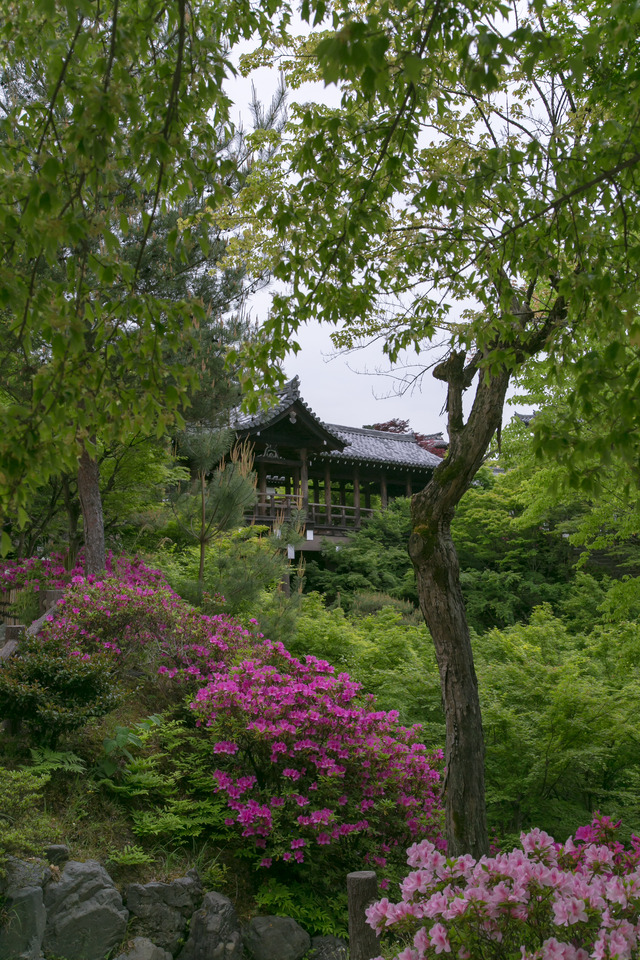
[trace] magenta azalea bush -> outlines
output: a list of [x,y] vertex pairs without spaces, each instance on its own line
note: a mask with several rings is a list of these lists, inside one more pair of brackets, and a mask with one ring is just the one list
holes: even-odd
[[[64,596],[49,615],[39,637],[43,646],[48,643],[63,645],[75,656],[81,655],[85,660],[99,652],[111,654],[115,668],[120,672],[144,664],[158,667],[161,662],[169,662],[171,667],[160,670],[179,683],[191,677],[193,683],[208,676],[206,669],[213,669],[201,658],[216,649],[228,657],[249,641],[252,634],[227,616],[205,617],[184,602],[171,588],[160,571],[147,567],[140,559],[116,558],[109,555],[104,577],[85,576],[79,566],[68,577]],[[50,587],[60,573],[59,567],[52,566],[47,569],[51,577],[45,584]],[[200,662],[205,670],[203,675],[196,665]],[[25,571],[26,564],[17,568]]]
[[[67,569],[63,554],[56,553],[48,557],[33,557],[25,559],[3,560],[0,564],[0,592],[6,593],[12,590],[31,587],[36,592],[47,589],[65,589],[78,577],[85,577],[82,551],[78,556],[72,569]],[[166,582],[164,576],[160,571],[149,568],[139,558],[117,557],[109,550],[106,559],[105,577],[115,577],[125,582],[132,583],[158,584]],[[86,579],[89,584],[94,583],[98,578],[91,575]]]
[[397,723],[397,713],[376,711],[372,697],[362,697],[360,685],[322,660],[307,656],[304,663],[290,654],[283,645],[257,637],[250,656],[234,664],[221,664],[191,702],[198,724],[207,729],[220,765],[214,772],[215,790],[225,798],[229,811],[227,824],[236,828],[243,838],[250,838],[262,854],[260,865],[268,868],[276,861],[298,865],[335,846],[357,850],[360,863],[385,869],[412,838],[428,836],[441,847],[439,789],[441,752],[429,753],[420,740],[420,727],[404,728]]
[[625,850],[616,838],[616,827],[608,818],[597,816],[591,825],[577,831],[575,837],[560,845],[538,828],[521,836],[522,848],[476,861],[471,855],[448,859],[427,839],[408,849],[408,863],[414,869],[401,883],[402,900],[395,904],[384,898],[367,909],[368,922],[378,932],[389,930],[412,943],[394,955],[396,960],[421,960],[443,954],[456,955],[464,960],[510,958],[514,960],[624,960],[636,956],[640,926],[640,839],[632,837],[631,849]]
[[[189,725],[202,741],[209,742],[210,795],[222,804],[226,830],[235,830],[257,866],[267,869],[277,864],[288,868],[333,863],[334,868],[372,866],[398,878],[405,848],[415,838],[428,836],[437,847],[443,847],[439,793],[441,751],[429,752],[420,741],[421,727],[404,728],[397,723],[397,713],[377,711],[372,697],[363,697],[360,685],[313,656],[301,661],[257,632],[256,620],[245,626],[226,615],[202,616],[173,592],[159,571],[149,570],[140,561],[111,558],[104,578],[85,577],[80,567],[66,577],[67,590],[29,650],[28,670],[20,675],[22,703],[29,702],[35,731],[48,724],[76,676],[93,677],[98,672],[130,688],[153,677],[155,692],[177,707],[180,723]],[[47,566],[16,564],[6,582],[61,584],[64,573],[53,561]],[[79,717],[103,715],[106,701],[79,703],[92,690],[86,681],[75,698]],[[4,684],[8,696],[17,691],[14,663],[0,670],[0,701]],[[53,678],[48,687],[40,682],[45,674]],[[48,669],[55,653],[57,673]],[[166,758],[168,777],[173,776],[170,760]],[[190,708],[180,713],[185,696]]]

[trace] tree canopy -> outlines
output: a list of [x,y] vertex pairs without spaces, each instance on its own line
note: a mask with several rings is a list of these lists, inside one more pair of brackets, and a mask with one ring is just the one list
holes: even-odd
[[[621,2],[552,4],[534,0],[523,10],[518,3],[385,0],[359,7],[334,3],[334,32],[293,42],[288,52],[294,79],[312,75],[341,85],[340,107],[307,104],[295,111],[278,163],[266,164],[244,197],[253,226],[238,244],[288,286],[274,301],[265,339],[247,354],[265,370],[287,349],[295,349],[299,325],[314,319],[336,326],[335,344],[351,347],[365,337],[380,337],[392,362],[407,348],[436,348],[433,375],[447,385],[449,453],[425,489],[413,497],[409,551],[416,570],[420,604],[436,645],[447,723],[447,837],[451,854],[488,850],[484,797],[484,745],[477,685],[451,527],[455,507],[472,482],[500,425],[509,378],[542,353],[553,370],[572,363],[576,403],[566,425],[579,425],[594,387],[594,341],[602,348],[603,370],[614,370],[609,397],[614,419],[611,440],[628,459],[638,458],[634,432],[638,419],[638,234],[640,226],[637,175],[640,153],[637,41],[640,11]],[[582,449],[556,427],[547,434],[548,450]],[[476,384],[471,411],[466,416],[462,396]],[[271,54],[283,60],[281,44]]]
[[[259,5],[155,0],[112,0],[105,4],[82,0],[59,4],[51,0],[31,0],[16,13],[13,3],[3,3],[0,21],[0,329],[0,496],[5,508],[22,510],[30,487],[63,470],[76,471],[84,456],[95,463],[97,434],[106,445],[138,432],[163,434],[192,378],[184,360],[190,335],[208,321],[199,287],[168,295],[164,281],[176,262],[191,266],[193,248],[200,249],[204,266],[213,254],[209,230],[215,209],[237,184],[237,160],[229,146],[234,138],[225,81],[234,73],[229,52],[238,41],[260,32],[272,34],[289,17],[286,3],[266,1]],[[159,222],[167,253],[163,264],[153,259]]]
[[[311,103],[295,108],[281,155],[255,173],[263,190],[249,189],[246,196],[255,226],[246,243],[271,263],[276,276],[292,286],[276,299],[267,326],[271,336],[251,353],[259,360],[291,347],[298,326],[314,317],[337,326],[337,344],[351,346],[365,336],[380,336],[392,361],[406,345],[421,349],[444,333],[445,348],[481,354],[475,366],[514,369],[543,348],[556,367],[573,361],[577,396],[591,392],[594,364],[584,345],[587,336],[609,346],[603,362],[617,369],[616,397],[630,418],[636,415],[634,386],[637,378],[637,168],[640,158],[637,124],[640,96],[634,38],[638,30],[638,12],[625,4],[581,3],[559,6],[538,1],[525,10],[508,3],[387,3],[357,7],[333,4],[336,32],[293,43],[286,61],[295,82],[302,73],[340,84],[343,101],[338,109]],[[620,370],[621,348],[629,343],[633,349]],[[282,64],[282,47],[272,52]]]

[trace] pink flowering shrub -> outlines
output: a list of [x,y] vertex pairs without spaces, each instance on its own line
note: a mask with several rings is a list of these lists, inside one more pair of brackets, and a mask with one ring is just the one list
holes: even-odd
[[[214,670],[252,642],[252,633],[225,615],[205,616],[190,607],[161,580],[149,583],[135,577],[124,579],[113,577],[92,582],[77,574],[40,634],[43,645],[52,639],[72,645],[81,645],[86,652],[109,651],[113,654],[119,674],[132,669],[154,678],[156,685],[160,677],[174,682],[170,686],[193,689],[207,681]],[[174,696],[182,696],[181,689],[174,689]]]
[[[255,620],[246,627],[225,615],[205,616],[189,607],[168,587],[161,574],[135,562],[110,560],[111,576],[88,578],[78,569],[69,577],[66,592],[30,650],[34,677],[55,658],[61,669],[50,674],[48,685],[23,686],[23,703],[31,696],[35,730],[54,716],[48,706],[63,689],[62,680],[77,667],[109,677],[111,692],[146,681],[156,710],[164,695],[166,730],[153,730],[149,744],[158,778],[156,790],[169,783],[165,814],[183,822],[183,836],[203,826],[193,820],[208,802],[206,824],[213,837],[233,831],[258,867],[282,867],[290,876],[321,877],[330,886],[330,877],[369,864],[387,877],[398,876],[404,850],[411,841],[426,836],[441,847],[439,790],[441,751],[430,754],[420,741],[421,727],[400,727],[396,713],[380,711],[347,674],[336,674],[328,663],[309,656],[303,662],[257,633]],[[166,827],[135,788],[136,769],[122,762],[115,772],[120,796],[128,798],[137,827],[153,836]],[[93,702],[91,686],[85,683],[86,700],[77,711],[79,720],[103,714],[107,701]],[[61,574],[57,567],[46,568],[49,583]],[[72,728],[62,725],[55,735]],[[163,735],[170,747],[162,749]]]
[[399,852],[413,838],[427,836],[441,846],[439,790],[441,751],[429,754],[420,740],[420,727],[399,727],[396,714],[374,710],[373,698],[360,696],[360,686],[344,674],[337,675],[328,663],[309,656],[303,663],[288,653],[282,644],[256,640],[250,656],[228,667],[221,664],[191,702],[198,724],[208,729],[218,764],[214,772],[214,789],[225,798],[228,808],[227,824],[255,843],[260,866],[331,863],[332,870],[367,864],[391,873]]
[[513,958],[519,960],[624,960],[636,956],[640,924],[640,839],[632,838],[631,850],[625,850],[615,837],[615,827],[607,817],[596,817],[590,827],[582,828],[564,844],[555,843],[549,835],[537,829],[521,836],[521,849],[476,861],[471,855],[447,859],[427,839],[408,849],[408,864],[414,869],[401,883],[402,900],[395,904],[384,898],[367,909],[368,922],[378,933],[390,929],[410,944],[395,955],[395,960],[421,960],[443,954],[469,959]]
[[[83,556],[80,552],[73,568],[68,570],[65,565],[65,557],[61,554],[54,554],[50,557],[31,557],[26,559],[4,560],[0,563],[0,593],[7,593],[11,590],[30,587],[37,592],[47,589],[64,589],[72,583],[74,577],[84,577]],[[117,557],[110,551],[106,558],[105,577],[117,577],[121,580],[131,583],[144,583],[150,585],[164,583],[165,579],[161,572],[147,567],[139,558]],[[93,583],[97,578],[89,576],[87,583]]]

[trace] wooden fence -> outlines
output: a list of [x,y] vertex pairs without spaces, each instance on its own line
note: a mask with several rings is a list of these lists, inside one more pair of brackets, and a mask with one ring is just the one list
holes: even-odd
[[10,609],[23,591],[23,588],[14,588],[7,592],[6,591],[0,592],[0,623],[14,625],[19,623],[20,619],[10,615]]

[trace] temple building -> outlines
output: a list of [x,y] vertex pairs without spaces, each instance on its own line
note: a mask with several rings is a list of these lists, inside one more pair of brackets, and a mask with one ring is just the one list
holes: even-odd
[[[232,424],[239,440],[247,440],[253,445],[255,468],[258,474],[258,500],[251,519],[254,523],[272,526],[291,518],[300,510],[304,511],[306,534],[310,546],[315,537],[340,537],[359,528],[363,519],[373,514],[374,509],[385,509],[391,498],[410,495],[427,483],[441,458],[420,445],[415,435],[323,423],[307,405],[300,395],[300,383],[296,376],[279,392],[277,405],[253,415],[236,414]],[[444,445],[440,433],[428,439]]]

